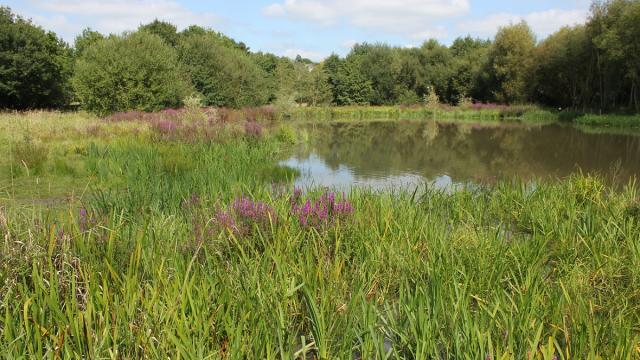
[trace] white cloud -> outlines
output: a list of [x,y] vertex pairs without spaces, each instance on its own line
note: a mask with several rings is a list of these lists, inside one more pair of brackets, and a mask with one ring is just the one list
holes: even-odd
[[446,28],[442,26],[438,26],[433,28],[411,34],[409,36],[411,39],[418,40],[439,39],[440,40],[448,38],[448,32]]
[[524,20],[529,24],[534,32],[539,36],[543,38],[564,26],[580,24],[585,22],[588,16],[588,10],[571,10],[551,9],[546,11],[534,12],[524,15],[519,15],[507,13],[498,13],[492,14],[482,19],[463,22],[458,25],[459,29],[474,36],[492,37],[497,31],[499,27],[517,23]]
[[317,51],[313,51],[300,49],[285,49],[280,55],[285,56],[291,59],[295,59],[299,54],[303,58],[307,58],[313,61],[318,62],[322,60],[327,57],[327,55]]
[[434,32],[432,22],[467,14],[470,8],[470,0],[285,0],[282,2],[271,4],[264,9],[264,13],[269,16],[285,16],[298,20],[312,21],[324,25],[333,25],[343,22],[360,27],[376,29],[399,34],[408,35],[413,38],[420,38],[425,34],[433,34],[442,35],[441,31]]
[[62,37],[69,41],[84,28],[89,27],[104,33],[118,33],[128,30],[134,30],[141,24],[150,22],[156,19],[165,20],[174,24],[180,29],[195,24],[209,27],[220,22],[221,18],[210,12],[197,13],[184,7],[175,1],[166,0],[49,0],[33,0],[28,2],[37,14],[30,15],[33,19],[44,27],[58,32]]

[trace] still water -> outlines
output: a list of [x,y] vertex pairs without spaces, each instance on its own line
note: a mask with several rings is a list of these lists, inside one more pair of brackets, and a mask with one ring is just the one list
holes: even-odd
[[299,130],[308,135],[308,141],[294,148],[282,164],[299,170],[301,174],[295,181],[298,186],[322,186],[345,189],[355,186],[365,186],[374,188],[411,187],[427,182],[442,188],[473,183],[490,183],[500,179],[518,177],[526,180],[563,178],[574,172],[599,173],[619,185],[625,184],[632,178],[640,175],[640,136],[636,134],[597,133],[561,125],[527,126],[518,124],[494,125],[442,123],[435,121],[418,122],[414,121],[398,122],[376,122],[312,124],[301,125]]

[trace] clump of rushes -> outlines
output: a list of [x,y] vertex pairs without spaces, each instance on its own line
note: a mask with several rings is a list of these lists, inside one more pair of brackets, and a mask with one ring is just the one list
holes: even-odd
[[341,199],[336,200],[336,193],[325,191],[316,199],[309,198],[305,200],[302,199],[302,192],[299,188],[295,188],[293,194],[290,199],[291,211],[294,216],[302,227],[314,228],[318,230],[326,227],[349,219],[352,215],[354,210],[352,204],[348,201],[343,193]]
[[13,145],[12,152],[14,165],[16,165],[18,169],[26,168],[27,173],[32,172],[36,174],[41,173],[48,158],[48,147],[44,144],[34,141],[30,135],[25,135],[23,139],[17,142]]

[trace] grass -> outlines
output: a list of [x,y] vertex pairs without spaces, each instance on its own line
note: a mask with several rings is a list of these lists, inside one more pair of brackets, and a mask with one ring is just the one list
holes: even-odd
[[309,121],[337,121],[390,120],[435,119],[445,121],[500,122],[510,122],[517,121],[530,124],[544,124],[560,122],[572,123],[581,126],[604,127],[613,127],[627,129],[640,127],[640,119],[638,115],[621,115],[609,114],[603,115],[585,114],[568,111],[559,111],[541,108],[534,105],[515,105],[511,106],[491,104],[474,104],[469,106],[455,107],[444,105],[434,107],[416,105],[408,106],[357,106],[335,107],[306,107],[296,108],[290,112],[289,116],[293,119]]
[[575,123],[580,125],[591,126],[599,126],[619,128],[640,128],[640,115],[600,115],[588,114],[579,117],[575,119]]
[[515,106],[511,107],[495,105],[478,106],[474,108],[468,107],[452,107],[443,105],[437,107],[417,106],[360,106],[338,107],[304,107],[294,109],[291,114],[291,118],[309,121],[362,120],[376,120],[391,119],[400,120],[421,119],[453,120],[464,121],[512,121],[517,120],[529,122],[541,122],[558,121],[558,116],[554,113],[531,106]]
[[[217,129],[214,134],[204,130],[205,123],[177,121],[168,127],[155,126],[168,118],[109,122],[81,115],[26,114],[2,117],[2,151],[11,149],[27,120],[32,141],[48,145],[49,154],[40,174],[3,172],[2,181],[11,183],[0,202],[0,358],[253,358],[532,359],[635,359],[640,354],[640,197],[633,181],[621,191],[611,190],[597,177],[579,174],[562,181],[537,183],[535,187],[515,181],[449,193],[427,188],[418,192],[376,193],[354,188],[344,199],[354,210],[340,213],[333,207],[326,215],[311,211],[305,218],[300,206],[329,198],[322,188],[295,193],[287,180],[295,174],[274,164],[278,151],[300,135],[290,128],[263,122],[259,138],[254,126],[246,130],[242,121],[216,118],[206,126]],[[60,196],[79,195],[52,208],[48,203],[24,202],[28,191],[21,188],[38,178],[69,187],[51,192]],[[55,164],[60,157],[77,170],[70,172]],[[16,159],[0,157],[5,170]]]

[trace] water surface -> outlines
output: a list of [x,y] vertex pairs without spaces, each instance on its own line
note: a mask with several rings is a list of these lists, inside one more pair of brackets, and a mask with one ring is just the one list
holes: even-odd
[[458,124],[452,123],[404,121],[396,122],[375,122],[309,124],[301,125],[301,131],[308,133],[309,141],[296,147],[282,164],[298,169],[301,173],[296,182],[298,186],[325,186],[345,189],[354,186],[368,186],[373,188],[410,187],[427,182],[443,187],[462,184],[494,182],[499,179],[517,177],[526,180],[563,178],[574,172],[599,173],[617,184],[627,183],[632,177],[640,175],[640,136],[633,134],[617,134],[588,132],[574,127],[557,125],[529,126],[518,124]]

